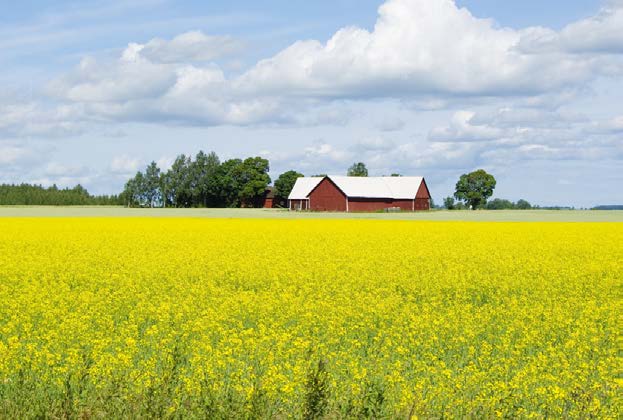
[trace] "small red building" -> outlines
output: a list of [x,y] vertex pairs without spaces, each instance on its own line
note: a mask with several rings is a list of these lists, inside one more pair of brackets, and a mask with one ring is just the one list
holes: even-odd
[[274,188],[269,186],[266,190],[264,195],[263,208],[273,208],[275,205],[275,201]]
[[367,212],[392,209],[407,211],[429,210],[431,196],[425,181],[423,177],[363,177],[328,176],[324,177],[299,178],[296,183],[289,197],[289,210],[341,211],[350,212]]

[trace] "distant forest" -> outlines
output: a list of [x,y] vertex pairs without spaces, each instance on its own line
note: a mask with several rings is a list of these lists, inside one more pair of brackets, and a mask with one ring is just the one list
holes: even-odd
[[39,185],[22,184],[18,185],[6,184],[0,184],[0,205],[56,205],[60,206],[75,205],[119,205],[123,204],[119,197],[114,195],[110,196],[105,195],[99,196],[91,196],[86,189],[80,185],[70,188],[66,188],[60,189],[55,185],[46,188]]
[[245,159],[231,159],[221,162],[214,151],[207,154],[201,151],[193,158],[182,154],[177,157],[168,171],[164,172],[153,162],[147,166],[144,172],[139,172],[127,182],[120,196],[126,206],[157,207],[255,207],[264,196],[271,181],[269,174],[269,161],[261,157],[249,157]]

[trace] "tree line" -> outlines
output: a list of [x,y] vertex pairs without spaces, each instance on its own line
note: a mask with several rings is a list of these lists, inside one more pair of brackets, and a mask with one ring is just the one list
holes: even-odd
[[[215,152],[206,153],[200,150],[194,157],[182,154],[177,157],[168,171],[162,171],[155,162],[151,162],[143,172],[139,171],[126,184],[120,196],[126,206],[156,207],[252,207],[261,206],[271,179],[269,175],[269,161],[261,157],[238,158],[221,161]],[[303,175],[293,171],[288,171],[280,176],[275,182],[275,193],[282,198],[287,197],[297,177]]]
[[75,205],[119,205],[124,204],[117,195],[104,195],[94,196],[88,193],[86,189],[79,184],[72,188],[67,188],[59,189],[55,184],[47,188],[40,185],[24,184],[0,184],[0,205],[56,205],[60,206]]

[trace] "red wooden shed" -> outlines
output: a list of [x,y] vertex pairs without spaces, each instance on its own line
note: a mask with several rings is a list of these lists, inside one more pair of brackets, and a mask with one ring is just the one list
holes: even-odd
[[328,176],[321,178],[299,178],[289,198],[289,206],[291,210],[340,211],[375,211],[389,209],[398,209],[405,211],[430,210],[430,193],[423,177],[362,177]]

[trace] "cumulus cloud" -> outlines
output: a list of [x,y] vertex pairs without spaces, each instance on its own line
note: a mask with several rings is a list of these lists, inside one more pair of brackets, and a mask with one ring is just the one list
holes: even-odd
[[34,101],[16,100],[14,103],[0,104],[0,138],[40,137],[48,137],[53,138],[71,136],[80,134],[83,130],[83,126],[76,117],[80,114],[72,110],[73,106],[62,105],[54,107],[46,107]]
[[77,69],[71,73],[50,83],[49,92],[58,97],[76,103],[84,103],[113,102],[122,103],[127,101],[154,98],[161,96],[176,83],[176,75],[174,69],[170,66],[154,63],[138,55],[139,49],[136,45],[130,45],[123,53],[119,59],[113,62],[100,62],[90,56],[82,59]]
[[140,55],[154,62],[165,63],[196,62],[209,61],[236,53],[241,51],[243,47],[243,42],[230,36],[209,36],[204,34],[200,31],[191,31],[179,35],[170,40],[166,40],[159,38],[155,38],[144,44],[132,44],[130,45],[139,50]]
[[501,128],[494,127],[484,123],[476,123],[472,121],[476,114],[470,111],[459,111],[454,114],[448,126],[433,128],[429,134],[429,139],[438,142],[459,142],[482,141],[497,140],[504,136],[504,132]]
[[135,157],[131,157],[127,155],[121,155],[113,158],[111,163],[109,169],[113,174],[117,174],[128,175],[133,174],[138,171],[141,163],[140,159]]
[[352,27],[340,29],[326,44],[315,41],[297,42],[272,58],[261,61],[235,83],[241,89],[252,92],[274,92],[286,89],[294,95],[313,95],[333,97],[406,97],[433,93],[455,95],[528,95],[572,85],[590,78],[595,69],[591,60],[562,54],[524,54],[517,48],[526,32],[496,27],[491,20],[475,18],[467,9],[460,8],[451,0],[389,0],[379,8],[379,16],[373,31]]
[[597,15],[574,22],[566,26],[559,32],[546,28],[529,28],[523,32],[523,36],[518,46],[521,51],[535,53],[561,51],[576,54],[588,54],[592,53],[605,54],[623,54],[623,2],[617,1],[606,4]]
[[[314,40],[297,42],[272,57],[262,60],[238,76],[230,76],[213,60],[238,49],[239,42],[229,37],[207,35],[197,31],[184,33],[169,40],[156,38],[144,44],[130,43],[116,61],[86,57],[74,71],[49,83],[49,92],[72,107],[78,118],[97,120],[133,121],[199,125],[297,124],[302,125],[343,124],[351,117],[341,107],[332,107],[336,100],[358,101],[373,98],[398,98],[419,108],[441,109],[466,96],[484,98],[513,96],[523,98],[537,106],[548,97],[574,91],[602,73],[615,74],[621,57],[606,58],[591,53],[577,54],[572,48],[543,47],[547,44],[562,45],[561,38],[570,39],[586,27],[602,41],[591,41],[595,51],[608,50],[614,52],[622,31],[616,32],[622,9],[614,3],[594,17],[571,25],[559,32],[544,28],[511,29],[498,27],[493,21],[474,17],[467,9],[458,7],[453,0],[389,0],[379,8],[378,18],[372,31],[356,27],[341,28],[325,43]],[[399,119],[379,123],[380,130],[400,130],[404,124]]]

